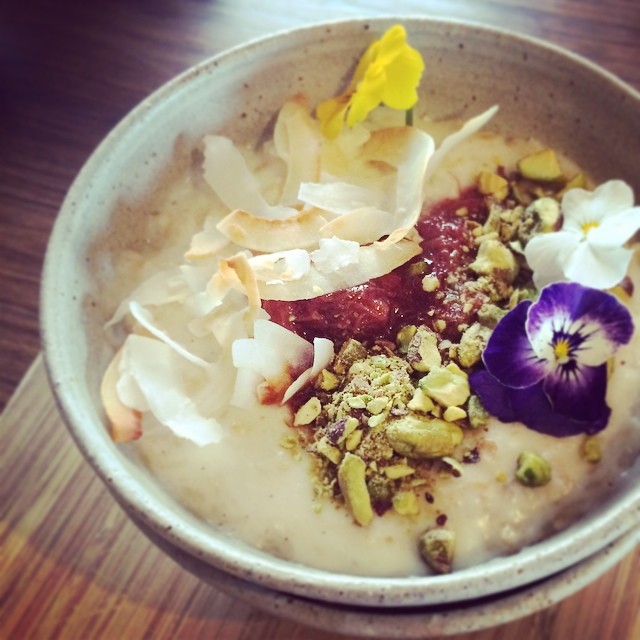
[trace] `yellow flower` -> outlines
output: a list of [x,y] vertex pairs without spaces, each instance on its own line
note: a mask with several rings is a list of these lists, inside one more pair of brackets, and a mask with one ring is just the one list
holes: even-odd
[[341,95],[327,100],[318,105],[316,112],[323,132],[328,138],[332,139],[338,136],[345,120],[349,126],[363,121],[371,111],[382,103],[392,108],[400,110],[410,110],[418,100],[417,90],[424,67],[424,63],[419,52],[408,45],[406,41],[407,33],[401,25],[394,25],[381,38],[370,45],[360,60],[350,84],[346,91]]

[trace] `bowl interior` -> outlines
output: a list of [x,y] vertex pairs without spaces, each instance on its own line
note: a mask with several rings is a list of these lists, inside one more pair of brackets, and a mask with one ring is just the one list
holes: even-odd
[[46,258],[42,304],[43,340],[50,379],[69,429],[86,457],[125,508],[170,543],[209,564],[261,584],[305,596],[362,605],[423,605],[475,598],[531,582],[585,558],[640,521],[640,484],[632,485],[640,473],[638,464],[607,501],[571,528],[516,555],[446,576],[387,580],[332,574],[289,563],[258,551],[209,527],[172,500],[123,448],[115,446],[109,438],[99,400],[99,382],[111,352],[101,329],[111,313],[108,291],[115,256],[137,239],[143,243],[146,222],[133,215],[112,215],[124,202],[140,200],[161,175],[176,169],[169,162],[178,144],[189,150],[205,132],[228,134],[240,143],[254,143],[267,133],[283,100],[297,91],[307,94],[312,104],[341,90],[359,56],[372,39],[396,21],[406,25],[410,42],[422,51],[427,66],[418,109],[435,118],[474,116],[497,102],[501,110],[489,127],[506,135],[533,136],[576,160],[598,180],[623,178],[640,194],[640,95],[616,79],[578,57],[526,38],[474,25],[412,18],[349,21],[309,27],[259,40],[220,55],[188,71],[158,90],[120,123],[93,154],[70,189],[55,226]]

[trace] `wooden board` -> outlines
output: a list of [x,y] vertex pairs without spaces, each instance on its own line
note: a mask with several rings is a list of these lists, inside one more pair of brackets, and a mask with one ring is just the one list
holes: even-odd
[[[347,637],[273,617],[234,599],[188,573],[157,549],[128,519],[78,452],[57,412],[40,356],[34,363],[4,411],[0,423],[1,548],[0,565],[0,639],[49,638],[80,639],[105,638],[204,638],[266,640],[327,640]],[[640,637],[640,548],[582,591],[541,612],[496,628],[458,636],[459,640],[545,640],[566,639],[631,640]]]

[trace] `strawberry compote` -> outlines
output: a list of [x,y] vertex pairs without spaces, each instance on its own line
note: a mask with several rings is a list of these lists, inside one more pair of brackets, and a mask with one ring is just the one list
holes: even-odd
[[290,302],[265,300],[263,305],[273,321],[310,340],[316,337],[327,337],[338,344],[351,337],[369,345],[377,341],[394,341],[399,328],[409,325],[427,325],[444,338],[455,340],[460,336],[459,325],[470,324],[485,298],[464,286],[474,275],[468,267],[477,255],[470,225],[486,220],[487,212],[484,198],[476,189],[469,189],[456,198],[444,200],[424,210],[416,226],[421,238],[422,253],[390,273],[357,286],[309,299]]

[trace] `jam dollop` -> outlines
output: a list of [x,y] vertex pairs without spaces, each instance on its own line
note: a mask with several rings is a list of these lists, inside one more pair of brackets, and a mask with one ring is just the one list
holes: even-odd
[[[272,320],[310,341],[317,337],[326,337],[339,344],[350,337],[369,344],[379,341],[394,341],[399,328],[409,325],[426,325],[445,338],[456,340],[460,334],[459,326],[471,323],[478,309],[485,300],[483,296],[465,287],[465,283],[476,276],[468,269],[477,252],[472,233],[472,225],[484,222],[488,214],[484,196],[473,188],[465,191],[457,198],[445,199],[424,209],[416,226],[421,239],[421,254],[387,274],[356,286],[306,300],[290,301],[264,300],[263,305]],[[425,278],[438,286],[422,286]]]

